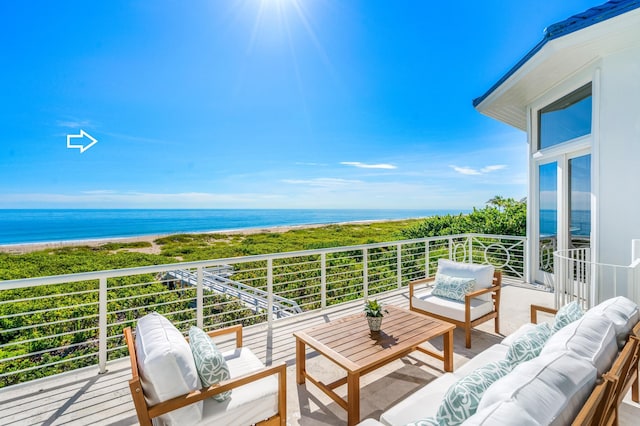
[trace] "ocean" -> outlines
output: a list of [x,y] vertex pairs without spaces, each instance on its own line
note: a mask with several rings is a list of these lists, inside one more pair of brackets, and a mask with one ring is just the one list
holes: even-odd
[[74,210],[60,209],[8,209],[0,211],[0,245],[89,240],[182,233],[232,230],[280,226],[336,223],[369,220],[379,220],[412,218],[451,214],[468,213],[468,210],[411,210],[327,209],[318,210],[304,209],[192,209],[188,210],[174,209],[78,209]]

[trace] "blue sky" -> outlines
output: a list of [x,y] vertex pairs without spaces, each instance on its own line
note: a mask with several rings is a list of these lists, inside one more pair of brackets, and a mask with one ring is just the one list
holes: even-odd
[[[527,147],[524,133],[475,112],[470,100],[481,95],[542,38],[543,28],[601,2],[544,0],[443,2],[419,1],[243,0],[173,1],[45,1],[9,0],[0,3],[0,208],[356,208],[467,209],[481,206],[494,195],[519,198],[526,196]],[[82,128],[99,142],[84,152],[67,148],[67,135],[78,134]]]

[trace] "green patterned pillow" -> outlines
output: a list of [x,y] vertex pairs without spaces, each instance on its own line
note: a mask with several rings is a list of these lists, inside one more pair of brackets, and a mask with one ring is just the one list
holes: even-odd
[[506,360],[513,366],[537,357],[547,341],[553,333],[550,327],[547,323],[537,324],[536,327],[514,340],[507,351]]
[[[225,359],[209,336],[202,330],[196,327],[192,326],[189,331],[189,342],[199,376],[203,386],[207,387],[230,378],[229,370]],[[228,391],[212,396],[217,401],[222,402],[230,397],[232,391]]]
[[464,301],[467,293],[473,290],[476,282],[474,278],[462,278],[454,277],[438,273],[436,274],[435,285],[431,295],[433,295],[454,300]]
[[459,380],[451,386],[445,395],[436,415],[441,424],[449,426],[460,425],[476,412],[480,401],[485,391],[495,382],[509,373],[512,369],[511,364],[504,360],[490,363],[473,371],[473,372]]
[[553,328],[553,333],[561,329],[567,325],[579,319],[584,315],[584,311],[577,301],[574,301],[567,304],[560,308],[556,314],[554,323]]
[[405,426],[444,426],[446,425],[442,422],[436,417],[432,416],[432,417],[425,418],[411,423],[409,423]]

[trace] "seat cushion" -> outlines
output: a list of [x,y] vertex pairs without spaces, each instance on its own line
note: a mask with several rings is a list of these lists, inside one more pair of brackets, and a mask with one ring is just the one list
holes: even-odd
[[[465,278],[473,278],[476,282],[474,287],[474,291],[491,287],[493,282],[493,277],[495,269],[493,265],[485,265],[456,262],[446,259],[439,259],[437,272],[443,274],[454,277]],[[491,294],[480,295],[479,297],[484,300],[489,301],[491,300]]]
[[450,373],[446,373],[416,391],[382,414],[380,418],[380,422],[389,426],[405,425],[423,419],[435,416],[445,393],[460,378]]
[[[219,402],[211,398],[204,401],[203,424],[219,425],[234,424],[252,424],[270,417],[278,412],[278,383],[277,376],[273,375],[234,389],[229,399]],[[247,348],[243,347],[235,350],[223,353],[232,379],[264,368],[264,364]]]
[[638,305],[634,302],[627,298],[622,296],[618,296],[604,301],[588,311],[586,315],[603,315],[613,322],[618,348],[622,349],[626,342],[629,334],[633,328],[639,321],[639,312]]
[[[465,322],[465,303],[463,302],[443,298],[429,294],[418,296],[414,296],[412,300],[413,306],[426,312],[432,313],[461,322]],[[480,317],[489,313],[493,310],[493,302],[482,300],[478,298],[473,298],[470,303],[471,319],[472,321]]]
[[527,412],[522,409],[516,401],[506,400],[495,403],[495,404],[478,411],[472,416],[465,421],[464,426],[470,426],[540,426],[541,424]]
[[617,354],[617,348],[613,323],[605,317],[600,315],[586,315],[578,320],[571,323],[555,333],[547,342],[542,350],[540,355],[548,354],[556,352],[569,351],[586,360],[596,367],[599,375],[609,370]]
[[[201,388],[200,382],[193,357],[189,345],[183,335],[163,316],[154,312],[143,317],[137,322],[135,344],[139,371],[144,392],[149,404],[153,405]],[[168,425],[190,425],[198,423],[202,419],[203,404],[198,402],[163,415],[159,417],[157,423]]]
[[589,362],[569,352],[558,352],[540,356],[515,367],[511,373],[494,383],[485,393],[478,407],[478,413],[497,403],[507,401],[514,401],[520,409],[536,420],[540,424],[570,424],[584,404],[595,384],[597,372],[594,366]]

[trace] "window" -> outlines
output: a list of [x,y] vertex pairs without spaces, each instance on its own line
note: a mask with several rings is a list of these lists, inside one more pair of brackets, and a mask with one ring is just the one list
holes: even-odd
[[591,133],[592,111],[592,89],[591,82],[581,88],[539,110],[538,129],[538,149],[544,149]]

